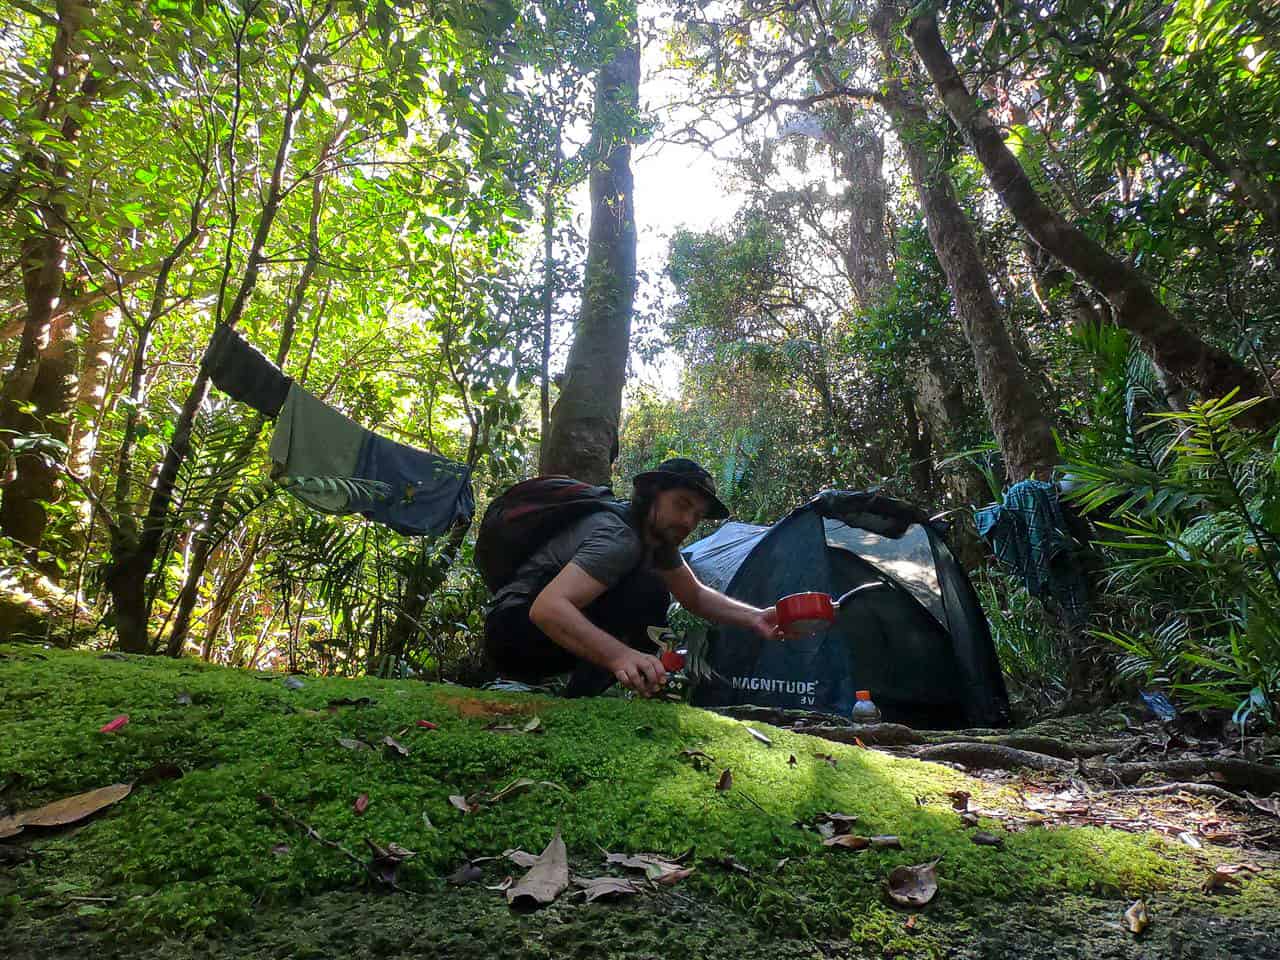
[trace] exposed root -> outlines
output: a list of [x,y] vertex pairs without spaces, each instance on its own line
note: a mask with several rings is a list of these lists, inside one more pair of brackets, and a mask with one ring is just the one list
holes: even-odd
[[1078,772],[1077,764],[1051,756],[996,744],[976,742],[963,742],[931,745],[910,752],[914,758],[927,761],[956,763],[975,768],[1012,770],[1027,769],[1069,775]]

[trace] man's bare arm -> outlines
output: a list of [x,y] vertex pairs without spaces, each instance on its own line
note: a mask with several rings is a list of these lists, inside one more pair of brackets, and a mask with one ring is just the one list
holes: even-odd
[[530,608],[530,620],[560,647],[609,671],[624,685],[645,695],[657,692],[665,681],[665,671],[657,658],[633,649],[591,623],[581,610],[605,592],[606,586],[571,561],[539,594]]
[[701,583],[686,562],[682,562],[678,567],[658,571],[671,594],[684,608],[697,616],[714,622],[753,630],[765,637],[779,639],[781,635],[777,628],[776,613],[773,608],[761,609],[733,599]]

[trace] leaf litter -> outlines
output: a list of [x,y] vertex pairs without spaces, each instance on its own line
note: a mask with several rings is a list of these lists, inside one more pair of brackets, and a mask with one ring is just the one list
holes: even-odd
[[910,866],[897,866],[889,875],[886,882],[888,896],[897,905],[909,907],[921,907],[929,903],[937,893],[936,861]]
[[100,788],[55,801],[38,808],[19,812],[0,820],[0,838],[15,836],[29,826],[42,827],[57,827],[75,823],[127,797],[132,789],[132,785],[123,783]]
[[570,884],[566,848],[558,827],[552,839],[524,876],[506,891],[507,902],[514,906],[539,906],[551,903]]

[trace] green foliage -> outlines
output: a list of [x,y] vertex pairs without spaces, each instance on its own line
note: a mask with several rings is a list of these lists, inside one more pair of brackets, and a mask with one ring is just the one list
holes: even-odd
[[1166,683],[1184,695],[1191,706],[1234,707],[1240,719],[1250,715],[1267,724],[1280,720],[1280,618],[1280,578],[1277,574],[1280,489],[1271,437],[1238,429],[1233,422],[1257,403],[1230,398],[1196,401],[1185,411],[1155,412],[1141,432],[1163,438],[1152,461],[1119,456],[1103,462],[1069,454],[1074,500],[1097,517],[1109,554],[1108,583],[1116,598],[1130,601],[1154,625],[1144,630],[1116,629],[1099,632],[1126,652],[1121,671],[1141,681]]

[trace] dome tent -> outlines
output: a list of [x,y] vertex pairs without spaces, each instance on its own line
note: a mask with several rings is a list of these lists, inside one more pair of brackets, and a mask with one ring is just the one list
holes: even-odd
[[1008,723],[1008,699],[989,628],[970,581],[944,541],[941,531],[918,507],[874,493],[826,490],[770,527],[731,522],[681,551],[700,580],[732,597],[757,606],[769,606],[787,594],[819,590],[837,596],[861,584],[885,579],[889,587],[861,592],[843,606],[833,627],[815,636],[778,643],[763,640],[749,630],[716,626],[708,634],[707,665],[712,674],[695,688],[692,702],[702,706],[755,705],[848,714],[858,689],[869,689],[885,720],[923,727],[1002,726]]

